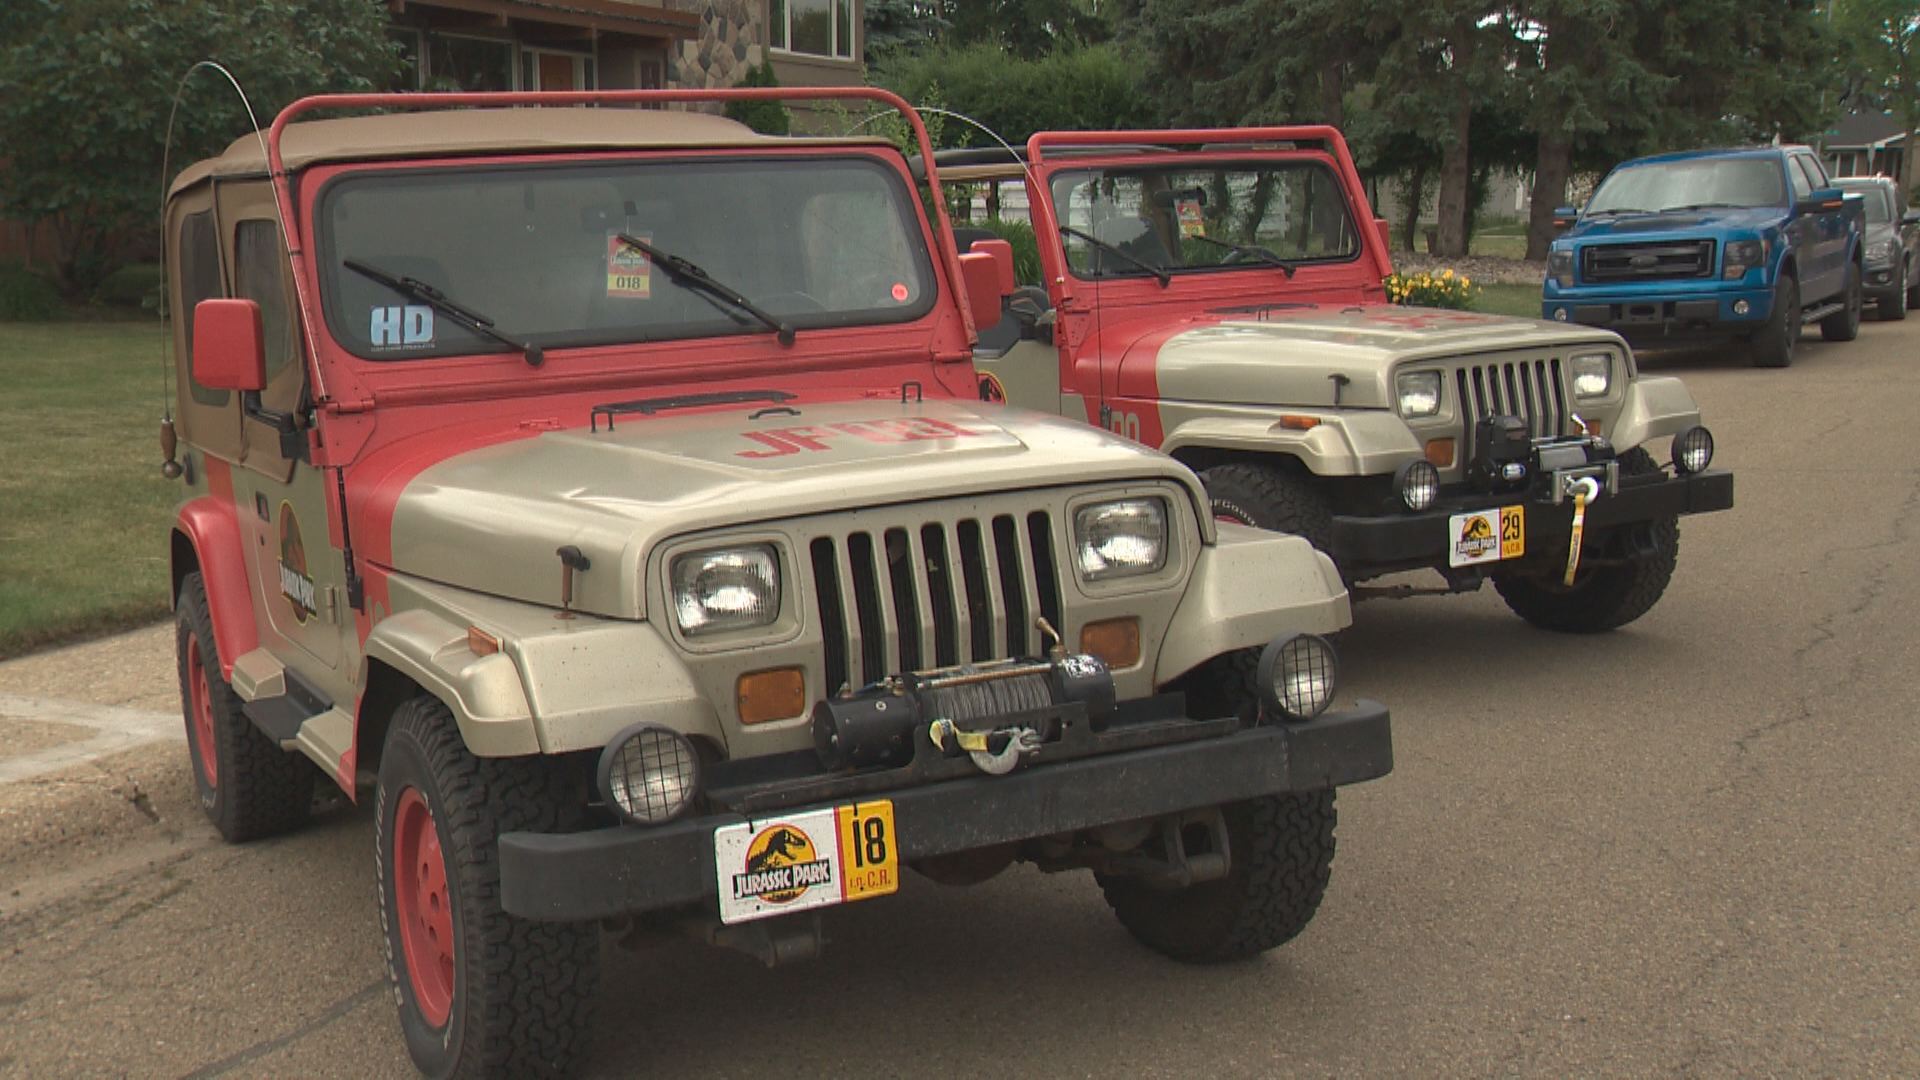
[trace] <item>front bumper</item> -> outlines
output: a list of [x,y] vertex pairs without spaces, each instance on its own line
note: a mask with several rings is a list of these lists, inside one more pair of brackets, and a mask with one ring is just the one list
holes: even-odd
[[[985,775],[862,794],[861,799],[886,798],[893,801],[901,863],[1145,818],[1151,818],[1273,794],[1317,790],[1374,779],[1392,771],[1390,712],[1377,702],[1361,701],[1349,710],[1328,713],[1305,723],[1246,728],[1215,737],[1034,765],[997,778]],[[650,828],[623,826],[571,834],[506,833],[499,840],[501,903],[505,910],[523,918],[549,921],[594,919],[697,905],[717,905],[714,830],[749,820],[743,814],[724,811]],[[836,804],[825,803],[781,809],[795,815]]]
[[[1448,568],[1451,543],[1450,516],[1519,504],[1525,506],[1525,559],[1552,553],[1563,557],[1571,540],[1572,500],[1555,505],[1547,494],[1447,493],[1427,512],[1372,516],[1334,515],[1331,532],[1331,555],[1347,574],[1357,577],[1399,569]],[[1606,531],[1672,516],[1724,510],[1733,506],[1733,474],[1711,469],[1695,475],[1622,478],[1621,490],[1594,500],[1586,509],[1585,528],[1596,538]],[[1502,562],[1476,564],[1485,571],[1502,568]]]
[[1705,293],[1615,293],[1548,290],[1543,297],[1542,317],[1551,320],[1601,327],[1617,332],[1636,345],[1676,339],[1725,336],[1748,333],[1763,325],[1772,313],[1772,291],[1765,288],[1733,288]]

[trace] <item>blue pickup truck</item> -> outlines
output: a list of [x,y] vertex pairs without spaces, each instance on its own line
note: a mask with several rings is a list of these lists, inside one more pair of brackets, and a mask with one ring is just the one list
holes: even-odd
[[1756,366],[1783,367],[1791,363],[1802,326],[1816,321],[1829,342],[1857,337],[1862,309],[1863,209],[1859,197],[1844,197],[1810,147],[1769,147],[1671,153],[1624,162],[1609,173],[1583,210],[1561,209],[1555,219],[1567,229],[1552,245],[1543,292],[1543,318],[1615,329],[1637,347],[1721,340],[1744,342]]

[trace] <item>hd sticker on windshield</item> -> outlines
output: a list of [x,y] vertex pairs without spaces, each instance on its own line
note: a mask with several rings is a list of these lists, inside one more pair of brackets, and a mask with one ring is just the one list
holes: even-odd
[[[607,297],[650,298],[650,261],[642,252],[623,241],[617,232],[607,236]],[[633,233],[640,241],[652,243],[651,233]]]
[[386,348],[431,346],[434,342],[434,311],[426,305],[401,306],[377,306],[370,309],[369,340],[374,347]]

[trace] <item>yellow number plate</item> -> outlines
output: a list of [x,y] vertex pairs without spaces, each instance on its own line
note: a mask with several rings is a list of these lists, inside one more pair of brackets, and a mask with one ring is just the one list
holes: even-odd
[[880,800],[719,827],[713,836],[721,921],[734,923],[895,893],[900,876],[892,802]]

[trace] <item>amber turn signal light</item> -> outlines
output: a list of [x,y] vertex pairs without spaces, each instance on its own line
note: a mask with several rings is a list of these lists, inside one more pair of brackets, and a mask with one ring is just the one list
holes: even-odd
[[1424,456],[1428,462],[1438,468],[1450,468],[1455,462],[1455,441],[1451,438],[1441,438],[1427,441],[1424,446]]
[[470,627],[467,638],[468,648],[477,656],[486,656],[498,653],[501,649],[501,641],[498,637],[476,627]]
[[1080,642],[1080,652],[1100,658],[1111,669],[1117,670],[1131,667],[1139,663],[1141,656],[1140,629],[1137,617],[1127,617],[1090,623],[1083,627]]
[[739,676],[736,685],[736,701],[737,713],[742,724],[753,724],[799,716],[807,711],[804,671],[796,666],[757,672]]

